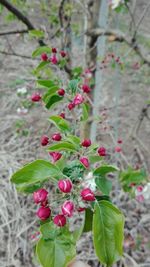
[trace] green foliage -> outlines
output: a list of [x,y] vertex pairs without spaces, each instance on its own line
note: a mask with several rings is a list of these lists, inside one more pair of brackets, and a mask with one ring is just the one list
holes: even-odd
[[109,267],[112,266],[115,261],[119,260],[122,255],[123,235],[124,221],[124,217],[123,215],[118,208],[109,202],[104,200],[101,201],[96,203],[95,206],[93,218],[93,235],[94,245],[97,257],[98,257],[101,263],[105,264]]
[[61,172],[55,165],[47,161],[43,160],[36,160],[26,165],[15,173],[13,175],[11,179],[12,182],[18,185],[26,186],[31,185],[37,184],[38,182],[42,182],[51,178],[51,177],[56,178],[63,174]]
[[120,173],[120,177],[119,178],[122,186],[125,192],[130,192],[132,189],[130,185],[133,183],[136,185],[140,185],[142,182],[146,181],[147,177],[146,172],[143,170],[135,170],[131,168],[127,169],[129,170]]
[[73,79],[75,80],[71,80],[69,81],[67,90],[71,92],[73,94],[75,94],[78,90],[78,86],[79,80],[77,79]]
[[87,120],[89,117],[89,105],[87,103],[83,103],[82,106],[82,112],[81,121],[87,121]]
[[86,208],[85,215],[85,220],[83,232],[88,232],[92,230],[92,226],[93,216],[93,211],[92,210],[88,208],[87,210]]
[[68,121],[59,116],[54,116],[54,115],[50,117],[49,116],[49,121],[53,123],[59,130],[64,132],[69,131],[70,131],[71,127],[70,129],[70,125]]
[[58,142],[60,143],[49,146],[47,150],[50,151],[76,151],[76,146],[68,142]]
[[65,167],[63,170],[63,174],[68,177],[73,181],[77,181],[81,178],[83,177],[84,172],[84,168],[81,164],[76,161],[73,161],[71,162],[66,166]]
[[40,38],[44,37],[44,32],[40,30],[30,30],[29,33],[30,36],[33,37]]
[[50,95],[46,97],[44,97],[44,101],[46,105],[45,107],[48,109],[52,108],[52,106],[57,105],[55,104],[59,104],[57,103],[63,100],[63,97],[62,97],[58,95],[54,94],[55,95]]
[[62,228],[61,230],[55,227],[56,226],[52,223],[48,223],[41,226],[40,230],[42,234],[42,238],[38,242],[36,250],[38,258],[40,262],[43,267],[59,267],[57,266],[65,267],[76,255],[75,243],[74,236],[67,228],[67,227]]
[[34,58],[38,56],[41,56],[42,53],[51,53],[51,48],[47,46],[41,46],[39,47],[33,51],[32,56]]
[[110,165],[104,165],[96,169],[95,170],[93,174],[96,175],[101,175],[102,176],[112,172],[120,171],[119,170],[117,167]]
[[110,195],[109,194],[112,188],[112,182],[107,179],[103,176],[97,178],[96,177],[95,182],[97,186],[99,190],[100,189],[101,192],[106,195]]

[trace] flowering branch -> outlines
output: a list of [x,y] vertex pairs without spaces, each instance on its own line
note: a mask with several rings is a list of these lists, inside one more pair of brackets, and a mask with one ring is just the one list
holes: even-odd
[[137,41],[133,38],[127,36],[122,32],[118,30],[110,29],[103,29],[97,28],[95,29],[89,30],[85,33],[89,36],[91,36],[97,38],[100,36],[110,36],[112,41],[123,42],[127,44],[130,47],[140,56],[143,61],[143,63],[148,65],[149,67],[150,65],[150,56],[149,58],[146,54],[145,56],[142,50],[136,42]]

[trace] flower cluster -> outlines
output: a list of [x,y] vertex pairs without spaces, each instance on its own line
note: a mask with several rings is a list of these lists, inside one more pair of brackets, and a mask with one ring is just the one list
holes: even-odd
[[[35,203],[40,205],[39,209],[38,209],[37,213],[36,213],[40,220],[44,221],[50,218],[51,219],[53,220],[53,223],[60,227],[62,227],[66,224],[67,220],[67,218],[72,217],[74,212],[76,211],[81,212],[85,210],[85,207],[80,207],[78,203],[79,198],[83,201],[87,202],[91,202],[95,200],[95,196],[93,191],[89,188],[84,188],[80,190],[80,194],[79,196],[76,192],[76,197],[73,202],[71,198],[71,192],[73,191],[74,187],[70,179],[62,179],[58,181],[57,189],[61,192],[68,195],[67,200],[64,201],[60,207],[61,212],[60,213],[56,215],[52,215],[52,211],[50,207],[49,208],[48,195],[48,191],[43,188],[38,190],[37,191],[33,193],[33,198]],[[77,204],[75,206],[75,200]],[[70,198],[68,201],[68,197]]]
[[119,56],[117,56],[113,53],[108,53],[101,62],[100,70],[101,69],[105,69],[109,67],[107,66],[111,66],[114,67],[112,66],[117,65],[121,67],[123,66],[123,64]]

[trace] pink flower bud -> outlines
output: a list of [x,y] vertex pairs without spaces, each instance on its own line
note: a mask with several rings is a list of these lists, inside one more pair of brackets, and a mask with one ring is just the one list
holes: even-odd
[[38,213],[36,213],[39,218],[44,221],[45,220],[49,218],[51,214],[51,211],[49,207],[40,207],[37,212]]
[[66,57],[66,52],[62,50],[61,52],[60,50],[60,54],[63,58]]
[[122,150],[122,148],[118,146],[115,147],[115,152],[120,153]]
[[68,104],[68,109],[70,110],[74,109],[75,105],[74,102],[72,102]]
[[57,91],[59,96],[64,96],[65,94],[65,90],[64,89],[60,89]]
[[70,193],[72,189],[72,182],[68,179],[61,179],[63,180],[59,180],[58,183],[58,187],[60,190],[61,191],[65,193]]
[[59,160],[62,156],[62,154],[58,152],[49,152],[49,155],[53,158],[53,162],[55,162]]
[[82,212],[86,210],[85,208],[81,207],[80,206],[77,210],[78,212]]
[[73,102],[75,106],[78,105],[82,104],[84,102],[84,98],[81,94],[77,94],[74,99]]
[[50,62],[55,65],[58,63],[58,60],[55,54],[52,56],[51,55]]
[[44,61],[48,61],[48,57],[46,53],[42,53],[44,54],[41,54],[41,60]]
[[41,95],[38,93],[33,93],[31,97],[32,102],[39,102],[41,99]]
[[91,89],[87,84],[83,84],[82,87],[83,92],[88,93],[92,92],[91,91]]
[[90,164],[89,165],[89,161],[88,158],[84,157],[82,157],[81,159],[80,157],[80,162],[87,168],[88,168]]
[[64,119],[65,119],[65,112],[64,114],[63,112],[59,114],[60,117]]
[[42,146],[46,146],[49,142],[49,137],[45,135],[42,136],[40,141]]
[[39,189],[33,193],[33,198],[35,203],[38,204],[44,202],[47,198],[48,193],[47,190],[46,191],[43,187],[42,189]]
[[73,215],[74,207],[74,203],[71,201],[66,201],[61,208],[62,210],[63,215],[70,217]]
[[142,192],[143,190],[143,186],[137,186],[137,190],[138,192]]
[[52,140],[56,141],[60,141],[62,138],[60,134],[61,133],[55,133],[54,135],[53,133]]
[[91,146],[91,140],[89,139],[85,139],[82,143],[81,145],[84,147],[88,147]]
[[104,147],[100,147],[98,150],[98,151],[99,156],[103,156],[102,157],[106,156],[106,149]]
[[55,224],[60,227],[63,227],[66,223],[66,219],[64,215],[58,214],[60,215],[56,215],[53,220],[54,224]]
[[82,198],[82,200],[89,201],[94,201],[95,199],[95,197],[93,192],[90,188],[86,188],[82,190],[80,194]]
[[54,46],[52,49],[52,53],[57,53],[57,50]]

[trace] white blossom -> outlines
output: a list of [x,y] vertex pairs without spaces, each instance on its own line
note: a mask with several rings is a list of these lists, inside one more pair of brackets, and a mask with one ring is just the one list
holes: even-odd
[[85,178],[85,183],[84,184],[85,186],[90,188],[93,192],[94,191],[96,190],[96,185],[95,180],[93,176],[93,173],[91,172],[89,172]]
[[150,199],[150,183],[147,183],[144,187],[142,193],[144,197],[144,199],[147,199],[145,200]]
[[112,9],[113,9],[117,8],[122,1],[123,0],[110,0],[110,4]]
[[23,88],[19,88],[17,89],[17,93],[23,95],[27,93],[27,88],[25,87],[21,87]]
[[28,109],[22,107],[21,109],[20,107],[17,109],[17,113],[21,115],[24,115],[28,113]]

